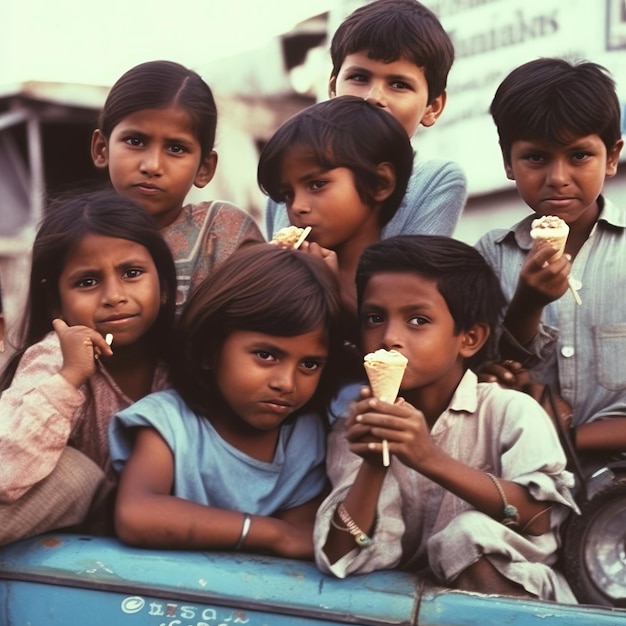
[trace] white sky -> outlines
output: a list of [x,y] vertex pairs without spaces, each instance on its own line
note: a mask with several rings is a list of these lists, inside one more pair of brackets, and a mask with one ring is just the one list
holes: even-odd
[[292,28],[297,22],[324,11],[332,4],[332,0],[10,0],[4,0],[0,12],[0,85],[32,80],[42,80],[110,85],[126,70],[138,63],[156,58],[173,60],[193,68],[214,59],[257,47],[265,41]]

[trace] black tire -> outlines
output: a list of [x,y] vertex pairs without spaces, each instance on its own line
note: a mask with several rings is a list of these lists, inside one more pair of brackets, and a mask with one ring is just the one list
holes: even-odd
[[626,607],[626,474],[615,476],[613,481],[581,506],[581,516],[573,515],[570,519],[564,533],[563,565],[565,575],[577,598],[582,603],[614,607]]

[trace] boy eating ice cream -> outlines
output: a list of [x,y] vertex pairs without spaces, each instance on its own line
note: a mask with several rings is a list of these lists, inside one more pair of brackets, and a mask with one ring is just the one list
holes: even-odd
[[[407,361],[397,401],[373,398],[367,389],[333,425],[328,441],[327,470],[333,490],[318,510],[314,536],[317,566],[339,577],[381,569],[400,568],[432,576],[438,583],[466,590],[575,602],[567,584],[553,568],[557,558],[557,528],[574,505],[566,485],[571,479],[552,424],[542,408],[528,395],[490,383],[479,383],[472,369],[488,355],[491,333],[504,303],[497,278],[477,251],[461,242],[439,236],[400,236],[375,243],[363,251],[356,276],[363,349],[377,357],[380,350],[400,353]],[[386,440],[391,461],[388,467],[380,461]],[[343,390],[347,400],[355,386]]]
[[[573,64],[561,59],[544,58],[527,63],[512,71],[499,86],[490,108],[498,131],[506,175],[516,183],[518,192],[534,213],[509,229],[487,232],[476,246],[494,269],[509,303],[503,322],[502,358],[518,361],[528,368],[535,383],[547,384],[564,400],[561,418],[571,422],[575,444],[589,473],[604,461],[600,457],[626,452],[626,317],[622,300],[626,287],[626,211],[601,195],[605,179],[615,175],[623,143],[620,126],[620,105],[613,81],[604,68],[589,62]],[[556,245],[539,245],[531,236],[531,221],[549,215],[561,219],[570,227],[563,257],[553,260]],[[579,290],[581,304],[577,305],[569,283]]]

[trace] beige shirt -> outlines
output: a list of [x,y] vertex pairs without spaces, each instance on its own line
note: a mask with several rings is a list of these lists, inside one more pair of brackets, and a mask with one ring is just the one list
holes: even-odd
[[[476,375],[468,370],[461,381],[449,405],[432,428],[431,437],[440,448],[467,465],[525,486],[535,499],[560,503],[552,509],[552,530],[539,538],[516,534],[516,553],[522,555],[522,562],[516,565],[528,570],[531,579],[536,579],[535,563],[550,565],[555,562],[558,543],[557,527],[576,506],[568,489],[573,483],[572,475],[565,470],[566,458],[549,417],[532,398],[520,392],[504,389],[493,383],[478,383]],[[334,510],[345,497],[357,474],[362,459],[349,451],[345,435],[345,419],[337,419],[328,438],[327,469],[333,490],[318,511],[314,538],[317,564],[323,571],[342,577],[351,574],[398,567],[415,571],[429,562],[428,542],[465,511],[473,510],[470,504],[393,458],[378,501],[377,522],[371,546],[352,550],[331,566],[323,551]],[[509,529],[485,515],[493,527],[491,550],[510,557]],[[453,578],[452,573],[438,572],[440,578]],[[516,573],[509,577],[521,582]],[[525,561],[523,553],[534,562]],[[463,563],[457,562],[456,566],[463,568]]]

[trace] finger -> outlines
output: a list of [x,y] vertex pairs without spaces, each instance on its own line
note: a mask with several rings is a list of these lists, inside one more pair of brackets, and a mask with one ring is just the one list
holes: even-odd
[[60,318],[56,318],[52,320],[52,322],[53,328],[57,334],[61,333],[68,329],[69,328],[65,321]]

